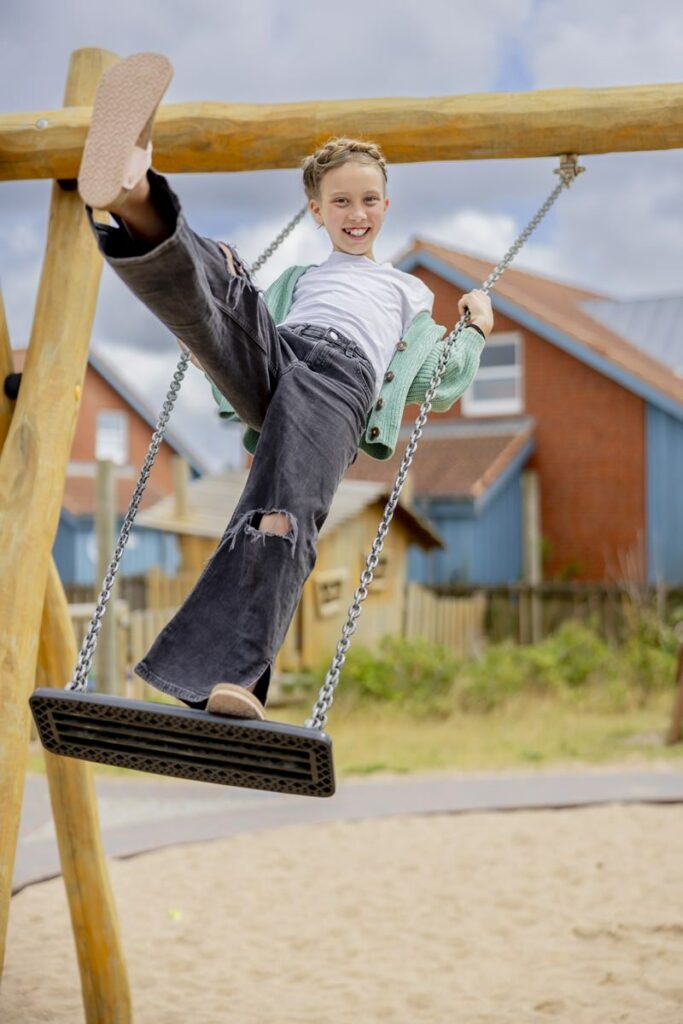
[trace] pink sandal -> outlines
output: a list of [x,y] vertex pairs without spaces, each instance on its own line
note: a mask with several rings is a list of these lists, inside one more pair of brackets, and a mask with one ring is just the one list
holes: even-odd
[[140,53],[129,57],[107,70],[100,81],[94,102],[90,127],[84,148],[78,178],[78,191],[85,204],[95,209],[105,210],[120,204],[147,172],[151,164],[152,145],[151,138],[153,124],[157,109],[173,75],[172,65],[162,54]]

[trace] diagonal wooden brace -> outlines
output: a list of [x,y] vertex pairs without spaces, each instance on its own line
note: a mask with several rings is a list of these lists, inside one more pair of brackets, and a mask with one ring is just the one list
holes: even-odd
[[[59,519],[67,465],[78,412],[102,264],[77,194],[53,186],[47,244],[27,360],[16,405],[4,394],[0,394],[0,534],[2,538],[0,584],[0,661],[3,676],[0,688],[0,971],[3,963],[11,886],[25,776],[30,725],[29,698],[38,672],[56,683],[69,677],[76,659],[76,646],[65,597],[51,554]],[[128,981],[101,841],[90,767],[77,761],[46,757],[57,835],[79,962],[86,1021],[128,1024],[132,1019]],[[104,51],[85,48],[72,54],[65,95],[65,104],[92,102],[99,76],[117,57]],[[5,378],[13,369],[4,309],[0,300],[0,374]]]

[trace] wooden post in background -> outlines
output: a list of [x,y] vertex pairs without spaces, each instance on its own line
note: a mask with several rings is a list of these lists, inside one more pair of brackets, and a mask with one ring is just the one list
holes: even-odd
[[[96,601],[113,556],[116,536],[116,517],[114,463],[110,460],[97,458],[95,519],[97,546]],[[118,618],[116,605],[119,588],[115,580],[103,616],[95,654],[96,689],[100,692],[115,695],[121,691],[121,682],[119,678],[118,635]]]
[[683,641],[679,648],[677,665],[676,682],[676,696],[669,729],[665,741],[667,745],[673,745],[681,742],[681,732],[683,725]]
[[[34,686],[40,631],[51,552],[59,521],[66,473],[79,407],[102,265],[78,192],[52,184],[47,241],[30,340],[20,388],[0,460],[0,659],[3,669],[0,693],[0,971],[4,960],[11,887],[26,768],[30,714],[28,700]],[[91,104],[103,70],[118,58],[101,50],[87,49],[72,53],[65,92],[65,105]]]
[[189,509],[188,500],[188,471],[189,469],[187,461],[180,456],[174,455],[172,459],[174,490],[175,517],[180,520],[187,518]]
[[533,643],[538,643],[543,637],[542,602],[537,589],[542,579],[541,535],[540,526],[540,505],[538,475],[535,470],[526,470],[522,475],[523,532],[524,536],[523,550],[524,564],[524,580],[529,584],[531,589],[523,599],[528,601],[528,637],[521,638],[525,643],[527,639]]

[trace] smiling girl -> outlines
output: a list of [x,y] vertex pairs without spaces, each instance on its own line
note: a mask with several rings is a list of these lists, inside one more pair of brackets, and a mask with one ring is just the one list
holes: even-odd
[[[136,54],[110,69],[100,82],[79,176],[79,189],[101,252],[111,268],[191,353],[208,378],[221,415],[245,424],[244,446],[255,456],[242,494],[224,534],[190,595],[134,670],[150,684],[190,705],[219,714],[263,719],[273,663],[296,610],[304,583],[315,565],[318,536],[344,474],[361,449],[377,460],[393,456],[406,403],[423,403],[447,329],[432,320],[433,292],[419,279],[375,258],[374,247],[389,207],[386,161],[379,147],[370,141],[333,137],[303,161],[303,185],[311,215],[331,240],[332,250],[322,263],[290,267],[262,294],[234,246],[199,236],[186,223],[178,197],[165,178],[151,169],[151,131],[156,110],[172,76],[171,65],[161,54]],[[453,349],[433,402],[434,411],[448,410],[472,382],[493,319],[489,296],[477,289],[459,300],[460,313],[469,308],[470,320]],[[115,225],[96,223],[93,208],[111,211]]]

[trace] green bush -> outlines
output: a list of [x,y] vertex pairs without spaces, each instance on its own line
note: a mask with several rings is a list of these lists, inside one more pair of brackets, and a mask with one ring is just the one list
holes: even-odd
[[554,633],[537,645],[517,646],[510,643],[488,648],[479,661],[461,663],[455,690],[459,706],[465,710],[490,711],[507,703],[515,695],[524,694],[559,698],[571,704],[599,710],[623,710],[630,706],[642,704],[650,692],[672,687],[677,642],[673,632],[665,627],[654,629],[651,623],[637,629],[623,646],[610,645],[591,627],[575,621],[567,621]]
[[[384,702],[403,706],[414,714],[427,716],[450,711],[452,707],[451,691],[460,661],[444,647],[432,644],[422,638],[408,638],[385,635],[380,641],[376,653],[359,644],[351,648],[342,667],[339,688],[347,705],[365,701]],[[319,687],[329,668],[328,660],[316,672],[306,675],[305,679],[312,693]]]
[[[643,704],[651,692],[672,687],[678,642],[673,629],[643,618],[624,645],[611,645],[602,639],[594,627],[570,620],[537,645],[519,646],[509,641],[489,646],[478,659],[459,659],[446,648],[419,638],[385,636],[374,653],[360,645],[351,648],[341,671],[340,688],[347,706],[367,701],[402,706],[412,714],[426,716],[448,714],[458,708],[467,712],[488,713],[522,696],[560,700],[572,705],[602,711],[616,711]],[[330,664],[326,662],[318,672],[305,676],[312,694],[320,685]]]

